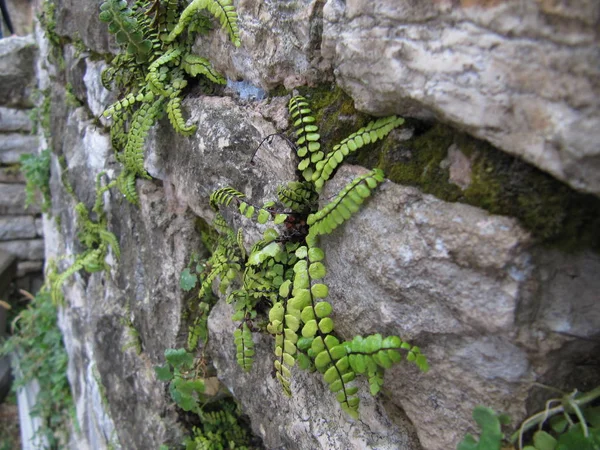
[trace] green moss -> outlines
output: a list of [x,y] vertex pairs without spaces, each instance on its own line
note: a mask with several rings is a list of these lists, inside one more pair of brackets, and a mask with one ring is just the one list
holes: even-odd
[[[381,168],[391,180],[400,184],[417,186],[425,192],[447,201],[459,201],[485,209],[491,213],[516,217],[522,224],[540,243],[570,251],[591,248],[600,253],[600,238],[597,232],[600,227],[600,200],[592,196],[579,193],[547,174],[521,160],[496,149],[488,143],[476,139],[440,124],[427,128],[422,122],[407,123],[415,128],[415,134],[410,140],[400,142],[388,139],[377,154],[371,153],[366,149],[356,157],[363,166]],[[454,144],[471,160],[471,183],[464,191],[449,181],[449,169],[442,163],[447,156],[448,148]]]
[[[376,155],[360,153],[357,158],[363,165],[381,168],[389,179],[400,184],[418,186],[426,192],[448,201],[456,201],[460,199],[461,192],[459,187],[450,183],[448,170],[442,168],[442,161],[447,157],[447,149],[453,142],[454,134],[452,130],[439,124],[422,134],[418,134],[420,123],[407,123],[406,127],[414,127],[417,136],[407,141],[398,142],[392,139],[385,140],[380,151]],[[376,157],[378,161],[372,161]]]

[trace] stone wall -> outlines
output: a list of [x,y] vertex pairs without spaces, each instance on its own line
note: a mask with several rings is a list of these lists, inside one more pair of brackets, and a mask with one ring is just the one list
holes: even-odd
[[38,137],[32,134],[32,124],[30,118],[30,113],[33,106],[33,89],[35,85],[35,62],[37,53],[33,37],[0,39],[0,202],[0,250],[18,258],[17,287],[31,292],[39,289],[39,276],[43,268],[44,250],[41,210],[38,203],[25,208],[26,198],[24,178],[20,171],[19,162],[21,155],[38,153]]
[[[398,334],[420,346],[432,365],[427,375],[403,363],[387,372],[384,391],[376,399],[361,393],[361,418],[355,421],[342,412],[320,376],[295,370],[290,400],[272,376],[272,339],[256,332],[256,362],[249,374],[236,366],[230,307],[222,298],[209,314],[209,342],[197,352],[238,402],[268,449],[451,449],[474,426],[470,411],[479,403],[510,414],[515,424],[540,407],[549,394],[532,385],[537,381],[563,389],[589,389],[598,383],[597,361],[600,309],[596,306],[600,269],[597,196],[580,194],[540,170],[505,154],[516,155],[581,191],[598,195],[598,76],[598,12],[594,2],[564,2],[336,1],[262,2],[238,1],[242,46],[236,50],[219,30],[198,40],[194,50],[209,57],[229,79],[228,87],[206,96],[194,85],[183,104],[190,121],[199,127],[192,137],[177,136],[165,120],[155,126],[147,143],[146,166],[152,180],[138,180],[139,208],[127,203],[116,190],[106,196],[109,229],[120,239],[121,259],[110,258],[111,272],[75,275],[64,287],[67,304],[61,316],[81,433],[74,437],[74,448],[109,448],[146,449],[179,442],[186,430],[164,387],[151,368],[162,363],[165,348],[182,347],[187,335],[190,297],[179,288],[179,275],[193,252],[204,252],[196,227],[214,217],[207,198],[215,188],[231,185],[259,203],[274,199],[278,185],[296,179],[294,154],[282,142],[267,143],[249,164],[255,148],[266,135],[289,130],[288,89],[299,88],[316,106],[324,143],[331,145],[366,121],[366,115],[404,114],[408,124],[340,168],[321,198],[329,198],[354,176],[376,165],[402,164],[414,171],[409,183],[386,181],[355,217],[322,241],[337,333],[345,338],[368,333]],[[96,1],[57,2],[56,31],[63,36],[64,65],[41,64],[40,83],[52,92],[52,214],[61,220],[44,221],[48,258],[62,256],[59,265],[64,271],[78,250],[73,197],[66,192],[61,174],[70,182],[78,199],[92,206],[95,175],[103,170],[111,180],[121,171],[111,149],[106,120],[98,116],[117,96],[101,87],[102,55],[116,49],[96,15]],[[552,230],[540,231],[533,204],[552,209]],[[235,226],[243,225],[248,248],[264,228],[231,217]],[[141,353],[127,348],[132,326],[140,339]],[[49,57],[48,42],[39,36],[43,62]],[[73,44],[77,38],[90,49],[83,52]],[[437,173],[435,187],[422,181]],[[516,211],[513,217],[489,212]],[[65,100],[75,94],[80,105]]]

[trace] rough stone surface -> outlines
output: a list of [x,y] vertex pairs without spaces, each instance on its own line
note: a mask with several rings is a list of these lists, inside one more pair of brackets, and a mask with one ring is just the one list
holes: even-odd
[[[119,237],[122,254],[121,260],[110,259],[113,271],[84,277],[77,275],[66,283],[65,290],[69,305],[63,312],[61,323],[70,357],[69,378],[73,387],[79,421],[82,426],[81,434],[74,438],[73,448],[105,448],[110,444],[117,448],[156,448],[166,441],[180,442],[182,432],[175,422],[176,416],[164,391],[164,385],[155,379],[153,365],[163,364],[165,348],[181,346],[181,334],[183,306],[178,277],[191,252],[198,248],[199,240],[194,230],[194,217],[186,212],[177,213],[165,199],[164,190],[154,183],[146,182],[141,185],[141,211],[109,195],[106,207],[110,220],[110,229]],[[78,199],[91,204],[94,200],[94,180],[97,173],[106,169],[109,176],[114,176],[114,163],[106,135],[99,131],[83,107],[70,112],[61,140],[69,175]],[[58,165],[55,158],[52,169],[53,214],[60,216],[62,227],[59,231],[52,220],[45,220],[44,234],[48,243],[46,258],[54,258],[63,255],[72,255],[80,250],[75,238],[76,230],[73,208],[75,200],[65,193],[58,177]],[[132,339],[130,328],[138,331],[142,352],[139,356],[133,348],[123,349]],[[59,263],[63,270],[72,260],[71,256]]]
[[33,37],[29,36],[27,37],[11,37],[0,40],[0,103],[5,106],[12,107],[24,107],[33,106],[30,98],[35,81],[34,74],[34,61],[37,54]]
[[25,177],[20,171],[15,168],[11,167],[0,167],[0,184],[25,184]]
[[17,277],[22,277],[28,275],[32,273],[38,273],[42,274],[44,263],[41,259],[40,261],[23,261],[18,263],[17,270]]
[[[394,112],[450,122],[515,154],[524,155],[525,146],[537,152],[534,163],[590,193],[595,154],[586,146],[595,139],[591,132],[569,137],[565,129],[592,127],[597,108],[595,73],[595,4],[588,1],[566,9],[561,2],[424,1],[416,2],[303,1],[299,3],[241,1],[237,3],[243,44],[236,50],[219,29],[198,40],[195,49],[231,78],[223,96],[199,96],[192,85],[183,106],[184,116],[199,127],[192,137],[177,136],[166,119],[154,126],[146,143],[146,168],[154,180],[138,180],[140,208],[130,205],[114,190],[105,196],[109,228],[121,241],[122,259],[109,255],[110,272],[74,275],[63,287],[67,301],[60,322],[70,359],[68,366],[82,432],[73,438],[72,448],[157,448],[163,443],[180,443],[185,431],[164,385],[154,377],[153,366],[164,362],[164,349],[184,346],[190,297],[179,290],[179,275],[194,251],[204,251],[195,227],[214,218],[207,199],[214,189],[232,185],[258,204],[275,198],[277,186],[296,178],[294,155],[283,139],[267,143],[250,159],[264,136],[288,130],[287,96],[263,99],[266,90],[330,81],[332,72],[361,108],[378,115]],[[342,412],[319,375],[294,370],[292,385],[295,397],[287,399],[272,376],[272,338],[256,332],[256,358],[254,370],[246,374],[236,365],[229,306],[221,298],[209,316],[209,347],[197,349],[210,371],[231,391],[268,449],[364,449],[449,450],[468,432],[474,432],[471,409],[481,403],[512,415],[513,424],[541,408],[548,396],[530,386],[536,381],[564,389],[587,389],[598,384],[597,366],[583,364],[598,354],[597,276],[600,260],[591,250],[567,253],[542,247],[512,218],[491,215],[479,208],[442,201],[413,188],[386,182],[348,223],[323,240],[336,332],[343,337],[371,333],[398,334],[423,348],[432,368],[427,375],[404,363],[387,372],[384,393],[373,399],[361,380],[361,419],[355,422]],[[52,88],[52,212],[60,221],[44,221],[48,257],[66,256],[58,264],[63,271],[80,249],[73,207],[78,200],[93,205],[95,175],[103,170],[113,180],[119,172],[106,132],[94,118],[114,99],[98,82],[103,65],[66,46],[66,72],[51,69],[52,79],[40,67],[41,86]],[[71,39],[79,35],[94,52],[109,52],[110,42],[97,18],[97,3],[66,0],[57,5],[58,31]],[[456,147],[446,160],[451,182],[461,187],[474,180],[467,156]],[[248,249],[266,229],[232,213],[225,216],[232,225],[244,228],[244,243]],[[351,178],[366,169],[343,165],[321,198],[330,198]],[[64,191],[57,156],[63,156],[76,199]],[[66,106],[64,87],[68,80],[84,107]],[[137,332],[142,353],[127,347]],[[587,153],[592,156],[576,169],[569,165]],[[339,121],[351,121],[354,113],[345,111]],[[41,41],[41,55],[47,54],[47,43]],[[550,118],[538,123],[540,110]]]
[[0,134],[0,164],[14,164],[19,162],[21,154],[33,153],[37,151],[38,144],[38,140],[36,136],[30,136],[13,133],[8,134]]
[[55,15],[56,23],[56,32],[60,35],[67,36],[72,38],[76,36],[82,40],[86,47],[98,53],[109,53],[116,50],[116,45],[107,31],[107,24],[100,21],[99,17],[99,3],[94,1],[62,0],[57,6]]
[[389,0],[374,2],[331,0],[325,4],[323,15],[323,56],[331,61],[338,83],[354,98],[359,109],[378,115],[395,113],[423,117],[436,117],[489,141],[503,150],[521,157],[580,190],[600,195],[600,151],[596,143],[600,140],[600,50],[597,32],[600,21],[600,5],[594,0],[576,2],[534,1],[485,2],[481,1],[456,2],[428,0],[418,2]]
[[32,238],[36,237],[36,228],[34,218],[30,216],[18,216],[8,217],[0,217],[0,240],[8,240]]
[[29,118],[28,111],[24,110],[10,108],[0,107],[0,132],[30,132],[32,127],[31,121]]
[[0,215],[19,215],[35,213],[41,213],[40,209],[38,205],[32,205],[25,209],[25,202],[26,196],[24,186],[19,184],[10,184],[0,184]]
[[241,0],[237,6],[242,46],[236,49],[223,32],[214,33],[199,38],[194,49],[196,53],[210,59],[217,69],[233,80],[242,79],[268,90],[281,86],[290,89],[302,85],[323,82],[329,66],[323,65],[320,53],[322,26],[322,11],[324,2],[317,0],[303,0],[296,2]]
[[17,240],[0,242],[0,250],[13,254],[22,260],[39,260],[44,259],[44,239],[31,239],[29,240]]

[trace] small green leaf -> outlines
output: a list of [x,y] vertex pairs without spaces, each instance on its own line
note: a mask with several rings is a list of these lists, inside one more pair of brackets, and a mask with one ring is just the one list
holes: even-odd
[[302,329],[302,336],[306,338],[310,338],[315,336],[317,332],[317,323],[315,320],[311,320],[306,323]]
[[320,261],[324,259],[324,253],[320,248],[316,247],[311,247],[308,251],[308,259],[312,262],[316,262]]
[[191,273],[189,268],[185,268],[181,273],[180,278],[180,285],[181,289],[187,292],[193,289],[196,285],[198,281],[197,275]]
[[165,350],[165,357],[167,361],[171,365],[176,368],[191,368],[193,364],[194,358],[192,354],[187,352],[185,349],[181,348],[179,349],[169,349]]
[[257,220],[259,224],[263,224],[267,222],[269,220],[270,214],[267,210],[263,209],[261,209],[258,214],[257,219]]
[[325,334],[328,334],[332,332],[334,327],[334,324],[332,319],[328,317],[321,319],[318,326],[321,332]]
[[154,367],[158,380],[163,381],[165,382],[170,381],[173,379],[173,375],[171,372],[170,366],[167,364],[163,365],[165,366],[156,366]]
[[330,303],[326,302],[318,302],[315,306],[314,311],[318,318],[321,318],[329,316],[332,312],[332,307]]
[[536,450],[555,450],[558,441],[549,434],[541,429],[534,434],[533,439]]
[[324,265],[320,262],[314,262],[316,263],[312,263],[309,267],[309,273],[310,277],[314,280],[323,278],[326,274],[326,269]]
[[312,295],[316,298],[326,298],[328,295],[328,288],[326,285],[322,284],[316,284],[311,287],[311,291]]

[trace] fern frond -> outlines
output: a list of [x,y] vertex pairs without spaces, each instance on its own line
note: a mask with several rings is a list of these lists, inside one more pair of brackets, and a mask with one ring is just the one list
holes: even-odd
[[209,60],[198,56],[187,53],[183,58],[181,66],[186,73],[195,78],[199,74],[203,75],[211,81],[218,84],[226,84],[226,79],[214,69]]
[[127,53],[136,56],[138,63],[146,61],[152,48],[152,42],[144,37],[144,34],[135,17],[132,10],[128,6],[126,0],[106,0],[100,5],[101,12],[99,16],[101,20],[109,24],[108,28],[110,32],[114,34],[118,43],[126,48]]
[[301,159],[298,168],[306,181],[311,181],[314,172],[315,164],[323,159],[324,155],[323,151],[321,151],[320,136],[316,120],[313,116],[309,105],[306,99],[301,96],[295,96],[290,99],[288,106],[296,131],[296,138],[297,154]]
[[110,246],[114,254],[116,259],[120,259],[120,246],[116,237],[113,233],[104,229],[99,232],[101,241]]
[[237,328],[234,332],[234,339],[236,347],[236,358],[238,363],[245,372],[249,371],[252,366],[254,353],[254,343],[252,338],[252,334],[246,322],[243,322],[241,329]]
[[234,199],[238,201],[246,197],[244,194],[230,187],[225,187],[214,191],[210,196],[210,205],[216,210],[219,205],[229,206]]
[[379,391],[383,383],[383,370],[390,368],[394,364],[400,362],[402,358],[402,352],[406,353],[406,360],[413,363],[423,372],[427,372],[429,368],[426,357],[421,352],[420,348],[412,345],[404,341],[397,336],[389,336],[384,338],[379,334],[374,334],[364,338],[361,336],[355,336],[353,340],[345,342],[344,346],[349,357],[349,363],[353,370],[358,374],[366,373],[368,377],[372,395],[376,395]]
[[116,181],[116,185],[119,190],[129,202],[135,205],[139,205],[139,199],[136,188],[136,176],[135,172],[128,171],[126,168],[119,174]]
[[141,177],[150,178],[144,167],[144,150],[143,145],[146,137],[150,129],[160,115],[163,99],[159,98],[151,104],[143,103],[138,110],[134,113],[130,130],[128,136],[128,140],[124,150],[123,159],[127,171]]
[[165,65],[171,63],[178,65],[179,58],[181,57],[183,51],[181,47],[177,46],[169,49],[153,62],[148,68],[148,72],[156,72],[160,67]]
[[394,129],[404,123],[404,119],[396,116],[390,116],[373,121],[364,127],[349,136],[336,145],[330,153],[322,160],[317,162],[312,177],[316,191],[321,192],[323,185],[331,176],[333,172],[349,153],[356,151],[366,145],[382,139]]
[[181,109],[181,97],[176,97],[171,99],[168,103],[166,108],[168,117],[175,131],[185,136],[189,136],[193,135],[198,126],[194,125],[187,126],[183,117]]
[[311,185],[307,182],[290,182],[285,186],[279,186],[277,192],[279,200],[283,205],[295,212],[303,213],[311,210],[316,201],[316,194]]
[[119,100],[106,108],[106,109],[103,113],[104,116],[108,118],[112,117],[116,113],[120,113],[124,110],[131,109],[136,103],[144,101],[149,102],[153,101],[153,96],[147,95],[140,93],[137,94],[131,93],[124,98]]
[[308,216],[307,223],[310,227],[310,233],[316,235],[329,234],[353,215],[360,207],[364,200],[370,196],[372,190],[376,188],[384,179],[383,172],[379,169],[375,169],[364,175],[357,177],[345,186],[332,201],[323,208],[317,212]]
[[274,363],[277,378],[281,384],[285,394],[291,396],[290,380],[291,376],[291,368],[295,365],[297,348],[299,321],[294,311],[287,311],[290,282],[286,281],[279,289],[279,295],[282,300],[273,304],[273,306],[269,312],[269,323],[267,327],[268,331],[275,336],[275,353],[276,359]]
[[168,77],[168,68],[164,66],[157,70],[158,71],[149,72],[146,76],[145,80],[149,89],[152,93],[166,97],[168,96],[165,87],[165,83]]
[[50,290],[51,297],[54,304],[61,304],[64,298],[62,292],[62,287],[66,280],[84,267],[82,261],[76,259],[76,261],[68,268],[63,272],[57,275],[52,284]]
[[220,21],[222,28],[226,29],[229,34],[231,40],[237,48],[240,46],[239,31],[237,15],[232,0],[193,0],[182,13],[177,24],[166,39],[167,42],[171,42],[179,35],[180,35],[192,20],[197,12],[204,9],[208,10],[212,14]]
[[212,14],[220,21],[221,25],[229,34],[230,39],[236,47],[240,47],[241,44],[239,36],[238,17],[232,0],[207,0],[207,9]]

